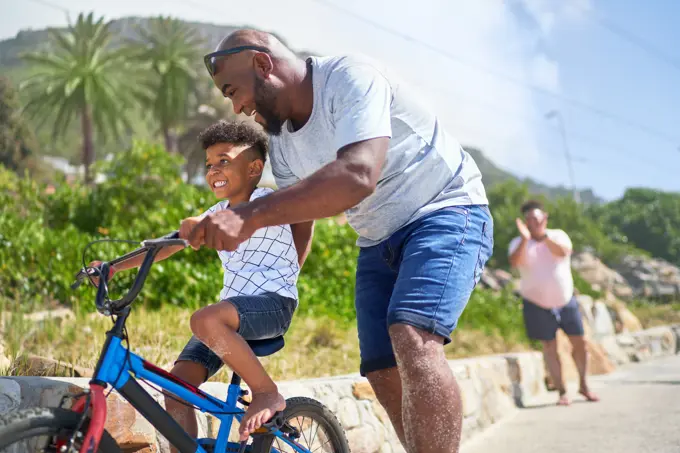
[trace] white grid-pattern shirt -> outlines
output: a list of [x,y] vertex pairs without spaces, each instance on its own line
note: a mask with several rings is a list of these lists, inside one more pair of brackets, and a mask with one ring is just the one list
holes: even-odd
[[[224,273],[223,287],[220,293],[220,300],[224,300],[234,296],[249,295],[257,295],[268,292],[273,292],[288,298],[298,299],[296,284],[299,273],[298,256],[293,240],[291,229],[289,225],[267,227],[256,230],[252,237],[240,244],[234,252],[222,250],[217,252],[221,260]],[[228,199],[218,203],[206,211],[204,215],[228,209],[229,205]],[[250,201],[273,192],[270,188],[257,188],[250,197]]]

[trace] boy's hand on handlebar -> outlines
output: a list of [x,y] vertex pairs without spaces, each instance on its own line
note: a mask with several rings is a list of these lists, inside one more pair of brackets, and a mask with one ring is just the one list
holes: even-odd
[[[90,279],[93,283],[95,287],[99,286],[99,273],[93,270],[89,271],[90,275]],[[103,263],[100,261],[92,261],[88,266],[88,270],[91,268],[98,268]],[[116,273],[116,270],[114,266],[109,266],[109,273],[108,280],[111,280]]]
[[[183,220],[180,225],[179,232],[179,236],[181,239],[188,240],[190,234],[194,228],[203,218],[197,216],[195,217],[190,217]],[[200,244],[197,245],[191,244],[191,246],[194,250],[198,250],[200,248]]]

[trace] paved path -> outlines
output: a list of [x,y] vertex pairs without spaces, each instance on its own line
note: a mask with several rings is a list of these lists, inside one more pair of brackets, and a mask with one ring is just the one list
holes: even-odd
[[552,404],[556,399],[556,393],[550,393],[549,400],[534,403],[532,407],[519,410],[517,414],[486,431],[462,446],[461,453],[597,453],[601,452],[624,453],[680,453],[680,355],[638,364],[630,364],[607,376],[591,378],[591,386],[602,399],[597,403],[590,403],[575,397],[571,407],[557,407]]

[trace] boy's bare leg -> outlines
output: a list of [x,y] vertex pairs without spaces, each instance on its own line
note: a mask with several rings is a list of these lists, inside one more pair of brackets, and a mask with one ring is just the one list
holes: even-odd
[[[198,429],[196,417],[194,409],[173,399],[172,395],[165,391],[165,406],[167,411],[180,425],[188,434],[195,438],[198,436]],[[171,373],[186,382],[198,388],[206,380],[207,374],[207,369],[200,364],[188,361],[178,361],[171,371]],[[177,449],[171,445],[171,453],[177,453]]]
[[278,411],[285,409],[285,398],[278,392],[278,388],[266,372],[260,362],[244,339],[237,332],[240,321],[237,309],[228,300],[206,307],[194,313],[191,318],[191,328],[195,336],[221,358],[223,362],[235,372],[240,375],[252,391],[252,400],[242,421],[239,431],[242,440],[246,440],[251,433],[270,419]]

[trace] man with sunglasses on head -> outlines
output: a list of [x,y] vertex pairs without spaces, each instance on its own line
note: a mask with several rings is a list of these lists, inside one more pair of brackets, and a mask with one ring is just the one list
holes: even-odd
[[270,225],[291,224],[297,251],[304,260],[310,249],[314,220],[346,213],[349,224],[358,232],[359,255],[356,278],[356,307],[361,356],[360,374],[366,376],[387,412],[404,447],[410,452],[458,452],[462,421],[460,392],[443,352],[493,249],[493,223],[480,173],[473,159],[403,84],[374,62],[349,56],[300,59],[272,35],[254,30],[240,30],[225,38],[216,51],[205,56],[205,64],[217,88],[232,101],[235,112],[250,115],[270,134],[270,159],[279,190],[252,202],[205,217],[187,237],[194,246],[204,245],[221,250],[233,250],[259,228]]

